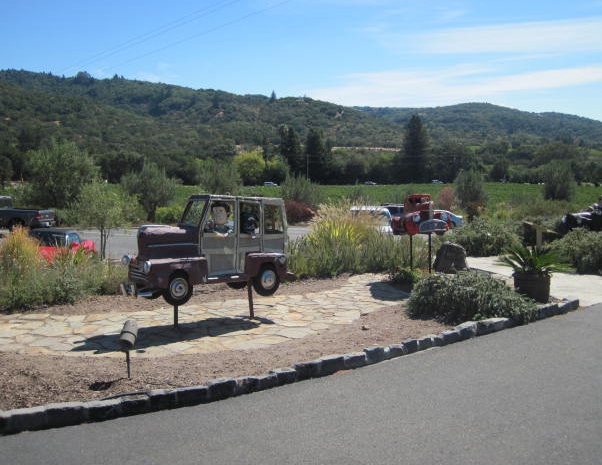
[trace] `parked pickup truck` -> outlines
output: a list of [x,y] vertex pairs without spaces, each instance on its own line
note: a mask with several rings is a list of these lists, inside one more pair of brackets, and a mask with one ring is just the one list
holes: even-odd
[[243,289],[250,283],[259,295],[268,296],[276,292],[281,281],[293,279],[294,275],[287,270],[287,259],[285,252],[287,237],[286,213],[283,200],[279,198],[241,197],[222,195],[192,195],[177,226],[149,225],[140,226],[137,235],[138,255],[125,255],[121,262],[128,267],[128,282],[122,284],[122,290],[125,295],[137,297],[154,298],[161,296],[170,304],[175,306],[185,304],[191,297],[194,284],[225,283],[234,289]]
[[14,208],[11,196],[0,196],[0,229],[6,228],[12,231],[15,227],[19,226],[33,228],[54,226],[56,222],[56,214],[54,210],[41,210]]

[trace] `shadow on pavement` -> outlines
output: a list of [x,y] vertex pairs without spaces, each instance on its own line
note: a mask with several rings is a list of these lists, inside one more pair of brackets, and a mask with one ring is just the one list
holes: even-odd
[[[275,324],[272,320],[256,317],[252,319],[246,316],[234,317],[210,318],[196,322],[179,323],[177,330],[173,325],[164,325],[139,328],[134,350],[138,352],[147,348],[188,341],[206,337],[213,337],[239,331],[248,331],[258,327],[262,324]],[[118,342],[119,334],[103,334],[74,342],[77,344],[81,344],[71,350],[73,352],[92,351],[97,354],[122,351]]]

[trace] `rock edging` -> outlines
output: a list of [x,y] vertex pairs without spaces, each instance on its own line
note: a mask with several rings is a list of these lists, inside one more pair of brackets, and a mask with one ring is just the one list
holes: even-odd
[[[409,339],[397,344],[369,347],[360,352],[341,355],[329,355],[316,360],[298,363],[291,367],[281,368],[272,370],[265,375],[241,378],[215,379],[204,385],[175,389],[150,390],[142,393],[132,393],[101,400],[85,402],[73,402],[55,403],[28,408],[0,411],[0,435],[16,434],[20,432],[70,426],[84,423],[109,420],[121,417],[202,404],[260,391],[312,378],[327,376],[340,371],[354,369],[435,347],[440,347],[472,338],[489,334],[516,326],[514,322],[507,318],[491,318],[486,320],[465,322],[452,329],[436,335],[427,335],[417,339]],[[535,321],[576,310],[579,306],[579,299],[568,299],[558,303],[549,304],[536,308]]]

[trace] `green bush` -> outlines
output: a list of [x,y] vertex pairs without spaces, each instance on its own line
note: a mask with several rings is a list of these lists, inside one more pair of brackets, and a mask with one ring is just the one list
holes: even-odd
[[101,293],[119,293],[118,282],[125,280],[125,267],[101,261],[96,254],[87,254],[83,249],[62,251],[53,260],[52,264],[48,264],[38,253],[38,244],[21,229],[16,229],[13,233],[9,234],[0,245],[0,312],[10,312],[24,310],[45,305],[74,303],[88,296]]
[[416,283],[427,275],[422,269],[416,268],[411,268],[407,266],[394,265],[393,267],[388,270],[389,279],[393,284],[402,287],[403,289],[412,290]]
[[431,318],[446,323],[455,324],[467,321],[474,321],[494,317],[508,317],[520,325],[532,320],[536,304],[532,301],[523,297],[508,287],[501,281],[492,277],[486,273],[470,271],[459,273],[455,275],[433,274],[427,276],[417,282],[407,303],[407,310],[410,316],[416,318]]
[[561,256],[566,258],[577,271],[579,273],[602,274],[602,232],[595,232],[582,229],[575,229],[562,238],[551,243],[550,247],[554,250]]
[[476,257],[500,255],[505,249],[521,244],[520,237],[506,224],[492,222],[484,218],[477,218],[471,222],[453,230],[453,234],[449,240],[464,247],[468,255]]
[[157,223],[162,224],[177,224],[181,217],[183,211],[183,207],[179,206],[176,207],[173,206],[169,207],[161,207],[157,208],[156,217]]
[[281,187],[281,196],[286,200],[293,200],[308,205],[312,208],[316,208],[322,201],[323,197],[321,187],[317,184],[313,183],[305,177],[299,176],[288,176],[282,184]]

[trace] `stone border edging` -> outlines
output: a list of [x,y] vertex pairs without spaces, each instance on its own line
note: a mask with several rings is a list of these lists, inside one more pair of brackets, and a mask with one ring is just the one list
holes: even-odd
[[[101,400],[85,402],[74,402],[54,403],[35,407],[0,411],[0,435],[15,434],[24,431],[40,430],[114,419],[120,417],[203,404],[264,390],[312,378],[327,376],[343,370],[354,369],[435,347],[440,347],[472,338],[489,334],[516,326],[509,318],[491,318],[486,320],[466,322],[437,335],[427,335],[417,339],[409,339],[397,344],[369,347],[360,352],[338,355],[330,355],[311,361],[298,363],[291,367],[272,370],[265,375],[242,378],[229,378],[213,380],[204,385],[175,389],[150,390],[143,393],[132,393]],[[575,310],[579,307],[579,299],[567,299],[559,304],[555,303],[538,307],[536,311],[534,321],[566,313]]]

